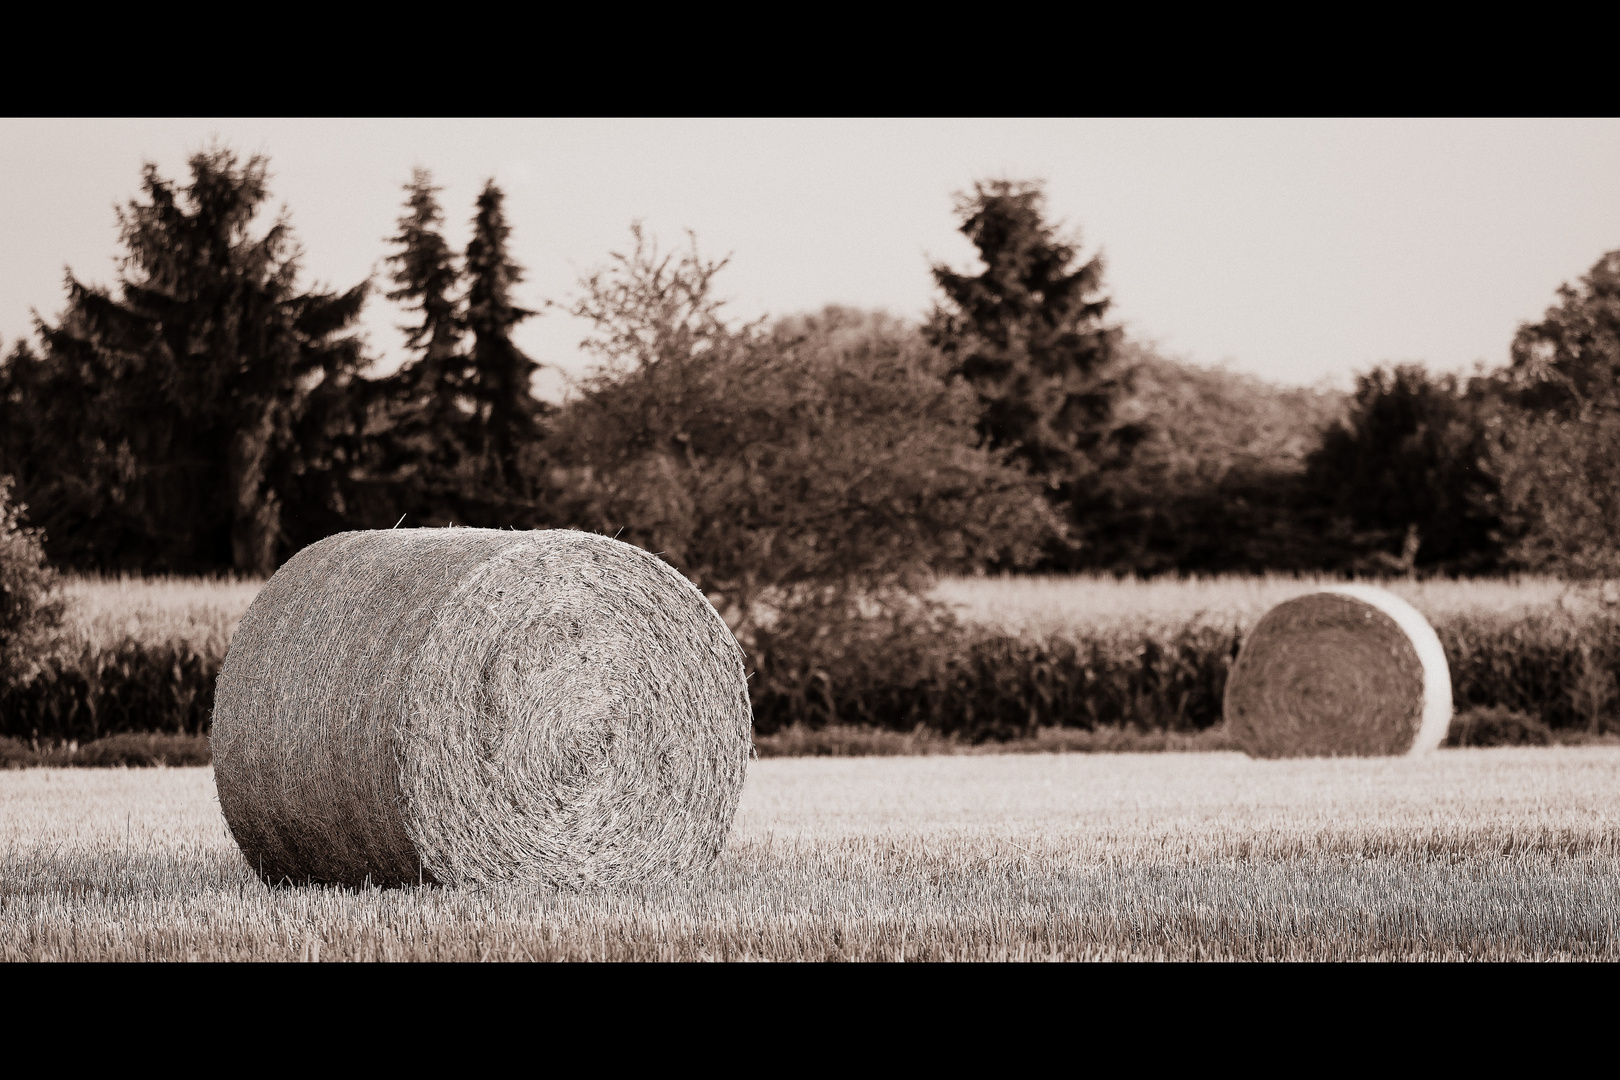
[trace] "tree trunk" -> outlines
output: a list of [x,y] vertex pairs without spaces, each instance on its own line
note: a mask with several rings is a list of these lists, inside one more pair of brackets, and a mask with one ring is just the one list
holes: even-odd
[[268,489],[266,482],[274,424],[273,405],[265,408],[255,424],[238,430],[232,440],[229,464],[229,480],[232,492],[232,567],[239,573],[268,577],[276,568],[276,549],[280,536],[280,502],[275,492]]

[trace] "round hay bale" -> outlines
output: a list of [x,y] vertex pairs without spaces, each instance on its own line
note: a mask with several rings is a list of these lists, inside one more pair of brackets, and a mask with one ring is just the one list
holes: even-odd
[[1445,738],[1452,713],[1450,676],[1443,649],[1431,626],[1415,608],[1390,592],[1376,587],[1347,585],[1295,598],[1273,607],[1248,634],[1226,683],[1223,714],[1234,741],[1253,757],[1413,755],[1440,747]]
[[453,528],[349,532],[327,538],[294,555],[267,583],[240,622],[219,675],[211,740],[219,801],[231,832],[251,865],[269,882],[364,884],[535,882],[574,885],[659,880],[705,868],[719,855],[735,814],[751,749],[752,721],[741,650],[724,621],[694,585],[654,555],[605,537],[572,531],[522,532]]

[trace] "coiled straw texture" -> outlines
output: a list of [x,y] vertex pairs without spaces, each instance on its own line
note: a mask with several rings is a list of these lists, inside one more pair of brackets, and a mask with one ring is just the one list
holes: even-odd
[[219,676],[211,741],[220,806],[246,859],[267,881],[350,885],[522,881],[574,886],[666,879],[710,866],[725,843],[744,783],[752,726],[741,650],[722,619],[693,584],[652,554],[601,536],[569,531],[519,532],[456,528],[350,532],[329,537],[297,554],[271,578],[241,621]]
[[1417,610],[1385,589],[1353,585],[1332,588],[1284,602],[1271,609],[1250,632],[1228,676],[1224,700],[1225,721],[1233,738],[1251,756],[1265,758],[1312,756],[1367,756],[1421,753],[1441,746],[1452,714],[1450,675],[1443,649],[1431,626]]

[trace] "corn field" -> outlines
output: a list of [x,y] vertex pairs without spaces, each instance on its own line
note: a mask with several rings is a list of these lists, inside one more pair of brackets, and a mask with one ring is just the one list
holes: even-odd
[[[946,580],[936,594],[949,616],[873,623],[767,659],[750,680],[757,732],[766,736],[796,727],[864,727],[896,732],[927,731],[974,743],[1030,738],[1049,729],[1195,733],[1219,725],[1227,669],[1241,648],[1244,630],[1271,605],[1321,583],[1293,578],[1228,578],[1186,582],[1031,578]],[[255,581],[78,579],[68,582],[68,620],[38,678],[0,689],[0,735],[33,742],[84,742],[124,732],[204,733],[212,706],[213,683],[235,625],[259,586]],[[1430,617],[1446,650],[1458,709],[1496,706],[1526,713],[1560,732],[1602,734],[1620,731],[1620,611],[1607,586],[1576,590],[1548,578],[1519,581],[1392,583]]]

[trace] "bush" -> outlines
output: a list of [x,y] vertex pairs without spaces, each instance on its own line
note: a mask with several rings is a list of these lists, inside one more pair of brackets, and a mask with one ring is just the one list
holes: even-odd
[[1460,616],[1436,625],[1452,675],[1454,701],[1459,712],[1494,706],[1537,716],[1549,729],[1600,731],[1605,717],[1614,711],[1616,676],[1620,671],[1620,618],[1611,613],[1578,618],[1563,614],[1532,614],[1512,619],[1483,615]]
[[1540,719],[1529,714],[1498,706],[1473,709],[1457,714],[1451,722],[1445,745],[1449,747],[1543,746],[1553,743],[1553,733]]
[[201,735],[162,733],[125,733],[97,740],[79,747],[66,763],[83,767],[140,767],[163,766],[173,767],[207,765],[211,763],[211,750],[208,740]]
[[806,756],[846,757],[853,756],[920,756],[1010,751],[1028,753],[1197,752],[1237,750],[1222,726],[1191,734],[1161,731],[1146,732],[1129,728],[1101,728],[1094,730],[1044,727],[1028,738],[997,744],[978,744],[918,727],[907,733],[853,725],[838,725],[817,729],[796,725],[770,735],[755,736],[755,750],[760,758]]
[[0,769],[17,769],[29,767],[38,764],[38,756],[28,744],[18,739],[0,735]]
[[211,715],[215,681],[224,657],[183,640],[142,641],[129,637],[109,648],[86,642],[54,648],[35,678],[23,684],[0,685],[0,734],[40,741],[85,743],[122,732],[159,732],[200,735],[207,731]]
[[[848,724],[909,733],[919,726],[972,743],[1030,738],[1048,730],[1195,733],[1220,725],[1226,676],[1243,643],[1240,629],[1192,622],[1178,627],[1107,627],[1084,634],[1017,637],[921,609],[839,627],[778,627],[776,634],[761,634],[761,652],[750,655],[756,730],[766,736],[796,725],[814,729]],[[1443,619],[1435,626],[1450,663],[1454,698],[1460,711],[1496,707],[1533,716],[1553,731],[1599,733],[1620,704],[1620,618],[1609,612],[1580,617],[1560,613],[1511,617],[1480,614]]]
[[1034,478],[980,442],[978,399],[912,326],[890,317],[835,307],[783,320],[770,329],[729,324],[710,286],[723,263],[704,262],[694,250],[678,258],[662,256],[636,226],[634,251],[581,282],[587,294],[573,310],[595,326],[587,345],[602,362],[551,424],[550,512],[559,524],[601,532],[660,554],[708,595],[748,650],[755,630],[794,609],[802,622],[841,626],[872,604],[900,605],[925,593],[937,571],[963,572],[988,565],[1029,566],[1040,556],[1044,539],[1063,530]]
[[[1227,672],[1242,645],[1238,627],[1192,621],[1177,626],[1116,626],[1046,635],[1018,635],[956,619],[938,606],[916,603],[839,619],[790,611],[756,631],[747,645],[756,734],[764,741],[789,730],[860,729],[914,737],[918,729],[968,745],[1030,739],[1080,740],[1101,749],[1115,731],[1134,739],[1198,736],[1219,726]],[[225,644],[218,633],[194,643],[178,636],[59,641],[44,654],[39,673],[26,684],[0,685],[0,734],[36,745],[91,741],[128,732],[206,735]],[[1476,613],[1441,619],[1435,627],[1447,653],[1458,712],[1495,708],[1532,716],[1566,743],[1577,733],[1602,739],[1620,707],[1620,612],[1602,610],[1579,617],[1563,612],[1508,616]]]
[[1168,630],[1110,628],[1082,638],[1016,636],[957,621],[936,608],[920,605],[841,625],[781,624],[759,635],[759,649],[750,653],[756,730],[765,736],[797,724],[814,729],[850,724],[905,732],[921,727],[973,743],[1028,738],[1047,728],[1196,732],[1219,724],[1226,672],[1242,641],[1236,629],[1194,625]]
[[41,531],[21,527],[21,516],[26,507],[11,500],[12,477],[0,475],[0,690],[30,679],[39,672],[39,658],[52,632],[60,625],[63,604],[53,594],[58,578],[45,561]]
[[175,767],[207,765],[211,763],[211,749],[207,737],[191,734],[146,734],[126,733],[90,742],[81,746],[73,743],[60,743],[37,748],[22,740],[0,735],[0,769],[15,769],[31,767]]

